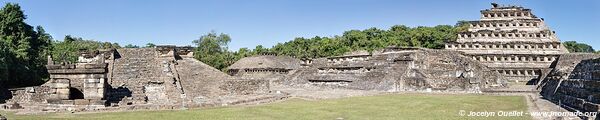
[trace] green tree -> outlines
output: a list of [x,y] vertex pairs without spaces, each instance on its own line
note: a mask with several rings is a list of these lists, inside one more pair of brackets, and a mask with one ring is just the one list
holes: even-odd
[[413,27],[409,27],[402,25],[396,25],[386,30],[385,29],[371,28],[363,30],[351,30],[343,32],[342,36],[325,37],[317,36],[310,38],[299,37],[287,42],[277,44],[270,48],[259,45],[252,50],[244,48],[234,52],[227,51],[227,45],[230,41],[229,36],[222,34],[218,35],[213,32],[203,36],[198,40],[193,41],[198,47],[195,52],[196,58],[216,68],[221,69],[225,68],[234,62],[244,57],[255,55],[262,53],[274,53],[280,55],[292,56],[298,58],[314,58],[336,56],[342,55],[347,52],[359,50],[366,50],[370,52],[390,46],[419,47],[437,49],[441,49],[446,42],[452,41],[457,38],[457,33],[466,31],[468,27],[468,22],[460,21],[455,26],[447,25],[440,25],[432,27],[423,26]]
[[79,37],[75,37],[68,35],[63,39],[62,43],[61,41],[57,41],[53,42],[52,46],[52,50],[51,52],[53,59],[57,62],[70,62],[72,63],[78,60],[79,52],[81,50],[88,50],[107,49],[120,48],[119,44],[115,44],[108,42],[101,42],[93,40],[86,40]]
[[244,57],[247,57],[253,55],[251,52],[253,52],[247,48],[240,48],[239,50],[234,53],[236,61],[237,60],[238,60]]
[[154,48],[156,45],[152,43],[147,43],[145,47],[146,48]]
[[577,52],[592,53],[596,51],[592,48],[593,47],[584,43],[578,43],[575,41],[566,41],[564,42],[563,43],[563,44],[569,52]]
[[115,43],[105,42],[103,42],[101,48],[104,49],[119,48],[121,48],[119,44]]
[[269,49],[264,47],[261,45],[257,45],[253,51],[254,56],[255,55],[257,54],[268,53],[269,51]]
[[193,43],[197,46],[195,50],[195,58],[209,65],[221,70],[232,64],[235,59],[235,58],[232,53],[227,50],[228,48],[228,44],[231,40],[230,36],[222,33],[218,34],[214,32],[214,31],[202,36],[198,39],[193,41]]
[[41,79],[48,76],[44,66],[46,63],[46,56],[49,52],[51,37],[43,28],[39,26],[35,28],[24,22],[26,17],[18,4],[7,3],[5,6],[0,9],[0,52],[0,75],[3,75],[0,78],[0,84],[16,87],[17,86],[25,86],[41,84],[44,81]]
[[139,46],[130,44],[128,44],[123,47],[127,48],[141,48]]
[[444,25],[440,25],[432,27],[421,26],[413,28],[402,25],[396,25],[387,30],[384,30],[376,28],[371,28],[363,30],[351,30],[344,32],[342,36],[324,37],[317,36],[312,38],[296,38],[291,41],[275,45],[269,50],[281,55],[285,55],[294,56],[298,58],[310,58],[334,56],[338,56],[350,51],[363,50],[372,51],[384,48],[389,46],[420,47],[437,49],[441,49],[446,42],[454,40],[457,38],[456,34],[462,29],[466,30],[469,25],[464,22],[459,22],[456,26]]

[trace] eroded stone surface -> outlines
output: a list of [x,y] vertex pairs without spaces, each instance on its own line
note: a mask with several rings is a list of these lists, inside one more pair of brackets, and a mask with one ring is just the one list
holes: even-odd
[[569,54],[561,55],[555,67],[547,77],[542,82],[540,86],[542,90],[541,94],[547,99],[563,106],[563,107],[573,111],[592,112],[598,112],[600,103],[600,76],[597,76],[600,70],[600,55],[596,54]]
[[10,109],[23,109],[29,112],[42,111],[109,111],[121,109],[173,109],[227,105],[244,103],[244,101],[253,102],[270,101],[285,98],[286,94],[269,94],[268,83],[260,80],[246,80],[236,79],[195,59],[191,58],[192,54],[190,49],[186,47],[160,46],[156,48],[131,48],[88,52],[83,52],[77,63],[71,64],[56,64],[50,61],[48,67],[51,78],[45,85],[12,90],[13,98],[8,100]]
[[505,75],[509,81],[526,85],[536,85],[539,81],[551,69],[550,66],[561,54],[568,53],[567,49],[563,46],[554,32],[545,24],[543,19],[539,18],[533,14],[531,9],[518,6],[500,6],[496,5],[489,9],[481,10],[481,19],[477,21],[468,21],[469,29],[458,34],[458,39],[454,42],[446,43],[445,49],[461,51],[465,52],[468,56],[475,60],[479,61],[497,72]]
[[[102,50],[82,53],[76,64],[54,63],[50,58],[47,67],[50,74],[50,81],[40,86],[11,89],[12,98],[6,101],[1,108],[8,109],[21,109],[25,113],[65,111],[123,111],[139,109],[177,109],[199,107],[209,107],[242,104],[255,104],[284,99],[291,96],[312,99],[322,99],[381,94],[392,92],[404,92],[473,93],[488,92],[496,95],[500,91],[533,93],[541,89],[544,98],[562,105],[570,110],[587,111],[598,111],[600,84],[600,56],[593,54],[568,54],[554,33],[544,24],[543,20],[532,14],[530,10],[522,7],[494,5],[492,9],[481,10],[482,20],[467,22],[471,25],[468,31],[460,33],[457,41],[446,44],[446,50],[389,47],[383,50],[370,53],[365,51],[356,51],[340,56],[313,59],[307,58],[297,59],[292,57],[266,54],[244,58],[229,67],[227,74],[194,59],[191,47],[161,46],[149,48]],[[507,81],[525,81],[532,86],[508,87]]]
[[384,50],[374,54],[358,54],[324,58],[305,60],[305,67],[298,69],[287,78],[280,84],[295,86],[308,84],[313,86],[334,87],[364,90],[373,90],[393,92],[400,91],[446,91],[469,92],[480,92],[485,89],[500,88],[506,86],[506,80],[501,75],[481,64],[464,56],[460,52],[449,50],[436,50],[417,48],[403,48],[389,47]]

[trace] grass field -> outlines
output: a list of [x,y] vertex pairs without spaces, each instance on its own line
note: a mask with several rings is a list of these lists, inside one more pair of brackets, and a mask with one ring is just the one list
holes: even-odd
[[458,114],[460,110],[469,111],[526,111],[527,109],[525,98],[521,96],[498,96],[476,95],[444,95],[422,94],[393,94],[391,95],[386,95],[325,100],[311,101],[296,99],[292,99],[282,102],[252,106],[235,106],[203,109],[181,110],[146,111],[124,112],[104,113],[70,114],[66,113],[58,114],[34,115],[25,116],[23,115],[15,115],[11,113],[3,113],[9,120],[24,119],[30,120],[73,119],[93,120],[97,119],[120,120],[162,120],[166,119],[179,120],[217,120],[221,119],[226,120],[248,119],[255,120],[267,120],[271,119],[278,120],[284,119],[305,120],[333,120],[341,118],[346,120],[385,119],[489,119],[532,119],[528,115],[520,117],[465,117]]

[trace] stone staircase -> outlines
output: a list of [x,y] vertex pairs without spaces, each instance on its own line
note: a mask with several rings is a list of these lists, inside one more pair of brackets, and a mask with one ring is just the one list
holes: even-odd
[[[159,52],[154,48],[142,48],[130,49],[127,48],[123,49],[118,49],[115,58],[109,66],[109,83],[112,89],[108,91],[111,97],[107,99],[111,105],[126,106],[133,105],[134,107],[155,106],[173,106],[170,108],[184,108],[213,103],[219,103],[222,96],[228,95],[224,88],[221,88],[227,80],[233,80],[232,77],[216,69],[193,58],[183,58],[177,59],[171,56],[161,56]],[[249,100],[252,101],[264,101],[263,100]]]
[[144,86],[151,82],[165,82],[158,78],[162,77],[161,76],[160,65],[156,58],[159,56],[155,49],[151,48],[130,49],[124,48],[126,49],[118,49],[117,54],[114,61],[113,66],[111,73],[112,73],[111,84],[113,88],[120,87],[125,87],[130,91],[131,95],[126,98],[132,102],[126,104],[145,104],[148,99],[145,93]]
[[225,93],[218,87],[223,84],[223,81],[231,78],[232,77],[216,69],[197,60],[193,58],[182,58],[181,60],[177,60],[176,71],[177,69],[179,77],[179,81],[182,87],[185,92],[187,100],[196,102],[202,101],[201,99],[222,95]]

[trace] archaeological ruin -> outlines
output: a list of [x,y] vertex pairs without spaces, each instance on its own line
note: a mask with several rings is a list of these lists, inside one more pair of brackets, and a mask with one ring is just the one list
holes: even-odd
[[391,92],[404,91],[443,91],[466,92],[480,92],[483,90],[506,87],[506,80],[503,76],[488,68],[484,65],[462,55],[461,52],[449,50],[438,50],[418,48],[409,48],[389,47],[381,51],[378,51],[372,54],[365,52],[356,52],[341,56],[313,59],[308,59],[303,61],[304,66],[293,73],[283,84],[291,86],[295,86],[305,84],[330,87],[336,87],[352,89],[387,91]]
[[197,60],[192,58],[191,47],[158,46],[154,48],[132,48],[88,51],[82,51],[78,61],[74,63],[56,63],[49,57],[47,68],[51,76],[48,82],[40,86],[11,89],[13,95],[3,107],[9,109],[18,109],[22,108],[41,111],[95,111],[129,109],[172,109],[211,106],[219,106],[229,104],[238,104],[247,102],[275,100],[286,96],[278,94],[271,94],[268,90],[268,82],[250,79],[240,80],[234,78]]
[[[10,89],[9,96],[4,104],[0,104],[1,108],[26,113],[72,111],[109,111],[143,109],[178,109],[264,103],[297,96],[286,88],[325,88],[321,90],[345,90],[391,92],[488,93],[510,92],[540,93],[544,98],[573,111],[598,111],[600,103],[600,54],[569,53],[561,43],[554,31],[544,24],[544,20],[534,15],[531,10],[518,6],[502,6],[492,3],[492,9],[481,10],[481,20],[467,22],[469,26],[467,31],[459,33],[456,41],[446,43],[445,49],[432,49],[390,46],[384,49],[370,52],[364,51],[355,51],[339,56],[320,58],[298,58],[268,53],[243,58],[231,65],[223,72],[195,59],[192,47],[182,47],[165,45],[152,48],[133,48],[90,50],[82,50],[76,63],[57,62],[48,57],[47,67],[50,78],[44,85]],[[308,89],[303,94],[314,94]],[[518,86],[527,86],[523,90]]]
[[268,54],[264,53],[259,55],[255,56],[246,57],[239,60],[227,68],[228,74],[238,79],[259,79],[262,81],[267,81],[271,84],[277,84],[282,82],[287,76],[291,72],[293,72],[301,67],[301,60],[288,56],[279,56],[275,54]]
[[[539,86],[542,90],[540,94],[546,99],[554,102],[562,107],[572,111],[591,112],[598,112],[600,109],[600,56],[599,54],[585,53],[571,53],[562,55],[559,57],[558,61],[553,64],[553,70],[539,83],[543,84]],[[588,117],[596,117],[594,116],[585,116]]]
[[463,51],[468,56],[475,60],[479,61],[499,73],[503,74],[512,82],[530,85],[536,85],[543,75],[549,73],[551,63],[555,61],[561,54],[568,53],[567,49],[563,46],[553,30],[552,32],[549,27],[545,25],[544,20],[534,15],[531,9],[527,9],[519,6],[501,6],[494,3],[491,9],[481,10],[481,20],[477,21],[468,21],[469,26],[468,31],[464,32],[458,34],[458,38],[455,42],[447,43],[444,48],[451,50]]
[[289,56],[279,56],[272,54],[263,54],[242,59],[227,68],[227,74],[211,67],[191,57],[193,53],[190,47],[158,46],[154,48],[133,48],[102,50],[82,51],[77,63],[55,63],[50,56],[47,68],[51,76],[48,82],[40,86],[11,89],[13,96],[3,107],[7,109],[26,109],[30,112],[83,111],[101,111],[143,109],[175,109],[216,106],[267,102],[287,98],[290,94],[270,87],[275,86],[302,87],[308,86],[360,90],[372,90],[390,92],[406,91],[479,93],[490,89],[507,87],[506,80],[502,75],[488,68],[483,64],[462,55],[462,52],[451,50],[438,50],[419,48],[410,48],[390,47],[373,53],[363,52],[353,52],[343,56],[300,60]]

